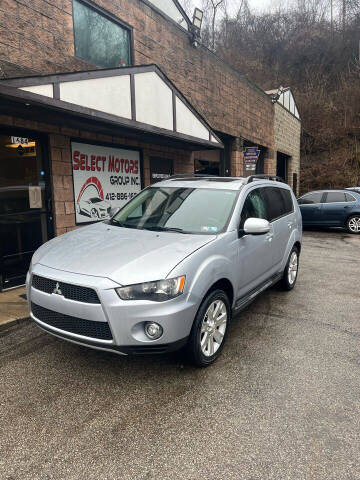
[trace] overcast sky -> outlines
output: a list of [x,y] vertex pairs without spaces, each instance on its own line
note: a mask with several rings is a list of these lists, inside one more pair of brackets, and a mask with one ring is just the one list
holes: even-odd
[[[281,0],[248,0],[248,3],[251,10],[262,11],[269,11],[275,8],[280,2],[281,4]],[[240,4],[242,0],[228,0],[228,3],[234,12],[237,8]],[[202,0],[193,0],[193,2],[194,6],[198,6],[200,9],[202,5]]]

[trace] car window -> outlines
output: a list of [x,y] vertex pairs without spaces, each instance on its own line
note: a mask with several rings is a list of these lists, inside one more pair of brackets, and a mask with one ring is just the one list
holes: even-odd
[[237,191],[221,189],[158,187],[149,187],[136,196],[111,219],[112,224],[127,228],[145,229],[158,231],[175,230],[185,233],[208,234],[215,234],[223,231],[228,222],[237,198]]
[[285,209],[285,214],[288,214],[294,211],[293,202],[291,194],[292,193],[288,190],[283,188],[281,189],[280,190],[283,198]]
[[352,202],[356,201],[355,197],[353,195],[346,193],[345,192],[345,197],[347,202]]
[[266,187],[262,189],[263,191],[264,200],[266,205],[267,216],[267,220],[270,222],[282,216],[286,213],[285,201],[280,188],[274,187]]
[[299,205],[314,204],[320,203],[323,193],[321,192],[316,192],[312,193],[306,194],[298,199],[298,203]]
[[240,226],[241,230],[244,226],[245,221],[249,218],[259,218],[266,219],[267,217],[266,207],[264,201],[261,191],[262,189],[258,188],[251,191],[246,198],[243,207],[241,215]]
[[327,192],[327,195],[324,203],[341,203],[346,201],[344,192]]

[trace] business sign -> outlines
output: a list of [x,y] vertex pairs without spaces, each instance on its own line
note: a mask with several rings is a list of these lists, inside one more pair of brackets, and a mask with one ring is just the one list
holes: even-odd
[[110,217],[110,209],[115,208],[120,208],[141,190],[140,153],[139,151],[121,149],[121,148],[96,145],[77,142],[72,142],[71,146],[76,218],[76,223],[84,223],[103,220]]
[[251,171],[255,171],[256,169],[256,165],[260,154],[260,150],[256,147],[247,147],[244,152],[243,154],[244,158],[244,165],[246,170]]

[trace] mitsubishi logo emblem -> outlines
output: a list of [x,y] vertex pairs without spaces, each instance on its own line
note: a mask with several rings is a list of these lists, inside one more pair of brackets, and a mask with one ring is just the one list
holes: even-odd
[[62,295],[62,291],[61,291],[59,283],[57,282],[55,287],[53,291],[53,294]]

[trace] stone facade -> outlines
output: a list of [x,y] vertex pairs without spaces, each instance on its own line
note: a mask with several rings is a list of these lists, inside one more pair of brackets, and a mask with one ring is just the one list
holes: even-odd
[[[293,187],[293,174],[296,173],[299,177],[300,165],[300,144],[301,122],[281,105],[275,102],[274,140],[275,148],[275,152],[280,152],[289,156],[290,157],[288,164],[288,178],[285,180]],[[294,193],[299,194],[299,178],[298,177],[296,192]]]

